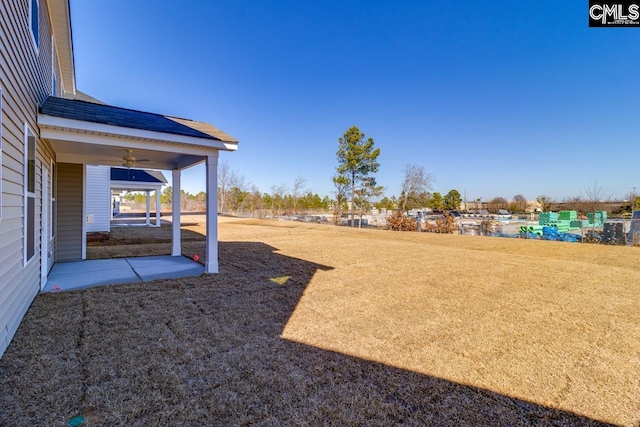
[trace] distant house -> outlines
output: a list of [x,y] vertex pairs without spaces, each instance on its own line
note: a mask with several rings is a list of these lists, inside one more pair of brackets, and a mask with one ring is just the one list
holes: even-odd
[[[205,162],[207,190],[207,239],[206,272],[218,272],[217,225],[217,165],[219,152],[237,150],[237,140],[209,124],[186,119],[105,105],[77,90],[76,86],[69,0],[3,0],[0,9],[0,231],[0,357],[6,349],[34,297],[46,283],[48,272],[54,263],[86,258],[87,208],[87,165],[121,166],[124,162],[134,168],[138,159],[145,159],[144,168],[172,170],[173,206],[179,205],[181,170]],[[181,256],[179,211],[174,210],[172,255]]]
[[129,168],[120,168],[104,166],[87,165],[86,184],[86,228],[88,232],[109,232],[112,217],[119,213],[120,193],[131,191],[146,192],[146,224],[151,225],[150,215],[151,211],[150,200],[151,193],[155,194],[155,226],[160,227],[160,194],[162,187],[168,183],[161,171],[157,171]]

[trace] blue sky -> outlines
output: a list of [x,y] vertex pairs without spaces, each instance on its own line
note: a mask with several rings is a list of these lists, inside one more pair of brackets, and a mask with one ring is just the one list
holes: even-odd
[[[307,188],[322,195],[332,195],[338,139],[349,127],[356,125],[381,148],[378,183],[385,186],[387,196],[399,194],[403,164],[419,164],[435,176],[434,191],[445,193],[454,188],[469,199],[511,198],[518,193],[532,200],[543,193],[556,199],[584,195],[594,181],[613,198],[640,191],[640,174],[634,160],[640,159],[640,129],[638,93],[640,69],[640,28],[589,28],[587,0],[555,0],[479,2],[475,0],[432,1],[261,1],[71,0],[77,88],[109,104],[210,122],[240,140],[239,150],[219,157],[266,193],[272,185],[291,185],[298,175],[307,179]],[[183,172],[183,187],[190,192],[205,190],[203,167]]]

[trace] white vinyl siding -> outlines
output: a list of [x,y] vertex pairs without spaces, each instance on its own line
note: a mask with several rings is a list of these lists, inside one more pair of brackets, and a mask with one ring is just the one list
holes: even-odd
[[92,166],[88,165],[86,177],[86,213],[87,217],[86,232],[98,232],[110,230],[110,213],[111,203],[110,190],[111,168],[108,166]]
[[[52,61],[49,43],[40,43],[39,51],[34,50],[34,42],[31,30],[30,0],[18,1],[2,1],[0,8],[0,75],[1,103],[0,130],[1,137],[0,186],[1,209],[0,234],[0,358],[5,351],[16,331],[21,320],[40,288],[40,225],[42,208],[40,199],[42,182],[40,164],[49,164],[56,156],[49,142],[38,139],[37,108],[51,92],[52,72],[51,67]],[[34,223],[33,232],[34,243],[32,261],[25,266],[25,179],[25,122],[36,138],[35,161]],[[49,40],[51,33],[47,2],[41,0],[37,3],[38,13],[39,40]],[[55,238],[49,246],[49,250],[55,250]]]

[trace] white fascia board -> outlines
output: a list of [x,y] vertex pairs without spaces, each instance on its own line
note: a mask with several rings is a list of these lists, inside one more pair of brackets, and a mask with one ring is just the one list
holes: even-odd
[[203,147],[196,147],[183,144],[155,140],[151,141],[139,139],[97,134],[72,132],[67,130],[51,129],[40,127],[40,135],[43,139],[67,141],[78,143],[101,145],[131,149],[140,149],[198,156],[205,156],[211,153],[212,149],[207,149]]
[[[237,143],[230,143],[217,140],[193,137],[160,132],[116,126],[51,116],[38,113],[38,124],[41,129],[41,138],[50,139],[60,139],[78,142],[84,142],[88,133],[112,139],[139,138],[181,145],[175,152],[198,155],[206,155],[212,150],[218,150],[233,151],[237,150]],[[200,148],[197,153],[185,152],[185,145],[195,146]],[[80,135],[81,140],[70,139],[71,134]],[[57,130],[51,128],[62,128],[67,130]],[[103,144],[114,145],[111,141]],[[85,141],[90,143],[99,143],[99,142]],[[110,137],[102,134],[114,135]],[[151,143],[156,147],[158,143]]]
[[60,78],[62,82],[63,91],[75,95],[76,91],[75,70],[72,35],[69,6],[69,0],[47,0],[50,23],[55,41],[56,49],[55,54],[60,67],[61,73]]

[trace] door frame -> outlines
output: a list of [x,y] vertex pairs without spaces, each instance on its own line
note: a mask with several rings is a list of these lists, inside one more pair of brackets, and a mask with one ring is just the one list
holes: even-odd
[[49,249],[49,240],[50,236],[49,223],[50,196],[49,192],[50,172],[49,168],[43,163],[41,163],[42,184],[41,195],[41,227],[40,231],[41,243],[40,259],[41,271],[41,279],[40,288],[43,290],[47,282],[49,267],[48,269]]

